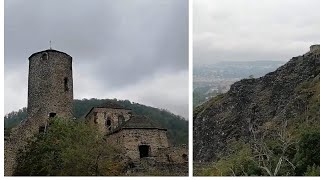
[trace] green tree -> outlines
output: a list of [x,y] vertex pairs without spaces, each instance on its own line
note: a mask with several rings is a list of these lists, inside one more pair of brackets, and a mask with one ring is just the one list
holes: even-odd
[[303,134],[299,143],[298,144],[298,151],[295,157],[295,161],[297,165],[296,171],[296,175],[303,175],[307,170],[308,166],[312,167],[313,166],[320,166],[320,155],[319,151],[320,147],[320,140],[319,142],[320,136],[320,132],[316,131],[315,132],[311,132]]
[[241,140],[237,141],[233,139],[228,142],[227,152],[225,152],[221,159],[214,163],[206,167],[195,168],[195,174],[202,176],[257,176],[262,174],[262,170],[258,166],[258,165],[255,161],[249,144]]
[[95,128],[89,126],[83,122],[66,121],[62,119],[52,119],[46,132],[38,135],[28,143],[25,149],[19,153],[15,175],[39,175],[43,176],[48,175],[62,176],[67,175],[81,176],[100,175],[122,175],[125,164],[120,162],[119,151],[106,142],[97,132]]
[[308,165],[307,170],[304,175],[307,176],[320,176],[320,166],[312,165],[314,166],[309,166]]

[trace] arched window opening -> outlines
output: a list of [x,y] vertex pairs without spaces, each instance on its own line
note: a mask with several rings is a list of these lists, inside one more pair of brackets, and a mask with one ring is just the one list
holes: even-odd
[[111,119],[109,116],[105,122],[105,127],[109,129],[107,130],[111,130],[111,122],[112,124]]
[[118,123],[119,125],[125,122],[125,119],[123,115],[119,115],[118,118]]
[[44,60],[48,60],[48,53],[44,53],[41,55],[41,59]]
[[106,122],[106,125],[107,127],[111,125],[111,120],[108,119]]

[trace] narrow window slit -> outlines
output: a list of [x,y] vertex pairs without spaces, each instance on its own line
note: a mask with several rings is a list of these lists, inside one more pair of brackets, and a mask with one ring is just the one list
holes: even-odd
[[64,79],[64,90],[66,93],[69,89],[68,84],[68,79],[66,76]]

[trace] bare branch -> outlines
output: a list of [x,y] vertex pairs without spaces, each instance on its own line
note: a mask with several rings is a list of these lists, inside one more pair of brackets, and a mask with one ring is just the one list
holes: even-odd
[[294,169],[295,167],[285,156],[288,150],[293,144],[297,143],[292,136],[287,130],[288,126],[288,120],[283,120],[281,124],[279,129],[275,132],[278,137],[278,142],[279,140],[281,150],[281,154],[274,169],[273,173],[272,174],[273,164],[273,160],[275,156],[274,152],[270,148],[265,141],[265,138],[268,133],[268,128],[266,128],[260,127],[260,130],[258,129],[259,127],[254,126],[250,120],[249,123],[249,131],[252,135],[253,139],[251,147],[252,151],[254,154],[254,158],[257,162],[259,167],[260,168],[267,172],[269,176],[275,176],[279,173],[283,163],[283,159],[285,162],[289,163],[292,168]]
[[275,177],[277,175],[281,167],[282,162],[283,160],[282,155],[279,159],[273,174]]
[[235,175],[236,177],[235,173],[232,168],[229,168],[229,171],[230,169],[234,177]]
[[293,170],[297,167],[285,157],[284,156],[284,160],[285,160],[290,164],[293,169]]
[[260,166],[258,167],[264,170],[268,173],[269,176],[273,176],[273,175],[270,170],[266,167],[262,166]]

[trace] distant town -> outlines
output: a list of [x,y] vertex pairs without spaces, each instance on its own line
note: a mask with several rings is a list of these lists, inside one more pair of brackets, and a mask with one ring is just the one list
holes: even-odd
[[193,78],[193,91],[194,107],[201,104],[211,98],[219,94],[227,92],[232,84],[237,81],[244,78],[255,78],[260,77],[264,75],[269,72],[272,72],[285,63],[284,61],[228,61],[224,62],[220,62],[209,64],[198,64],[194,65]]

